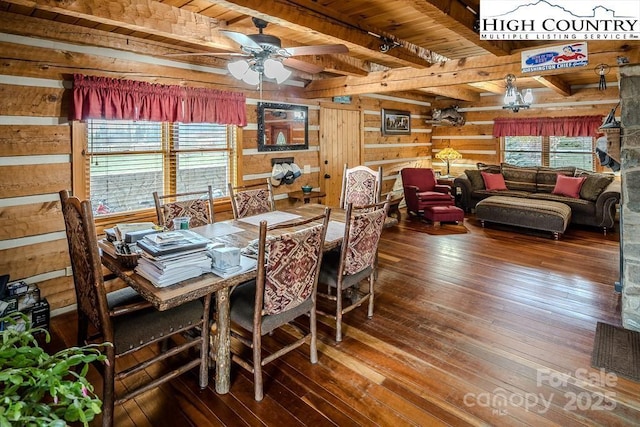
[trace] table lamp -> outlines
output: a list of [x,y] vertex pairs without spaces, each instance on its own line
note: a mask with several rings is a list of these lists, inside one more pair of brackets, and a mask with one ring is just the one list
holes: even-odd
[[447,167],[447,171],[446,175],[449,176],[450,172],[450,161],[462,158],[462,155],[454,149],[450,147],[448,147],[438,152],[435,156],[438,159],[446,161]]

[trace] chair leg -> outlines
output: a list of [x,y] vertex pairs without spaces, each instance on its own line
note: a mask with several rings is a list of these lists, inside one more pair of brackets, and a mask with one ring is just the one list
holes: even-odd
[[369,298],[368,311],[368,315],[367,313],[368,318],[372,318],[373,316],[374,304],[374,290],[375,274],[373,274],[369,276]]
[[341,343],[342,339],[342,315],[343,317],[342,308],[342,290],[338,287],[336,290],[336,341]]
[[261,352],[261,340],[260,331],[254,330],[253,335],[253,360],[254,382],[254,396],[256,401],[261,401],[263,398],[263,386]]
[[317,349],[317,330],[316,311],[315,307],[311,310],[309,320],[310,318],[310,332],[311,336],[310,341],[310,360],[312,364],[316,364],[318,360]]
[[102,423],[102,427],[113,427],[114,417],[115,387],[115,353],[111,347],[106,350],[108,364],[105,364],[103,372],[104,372],[103,379],[103,400]]

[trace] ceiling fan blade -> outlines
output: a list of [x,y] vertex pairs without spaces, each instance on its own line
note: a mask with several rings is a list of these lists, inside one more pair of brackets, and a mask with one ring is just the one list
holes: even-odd
[[286,58],[282,61],[285,66],[296,69],[300,71],[306,72],[312,74],[318,73],[324,70],[323,68],[316,65],[292,58]]
[[308,46],[290,47],[285,49],[291,56],[314,55],[345,53],[349,52],[348,48],[344,45],[340,44],[334,44],[330,45],[322,45]]
[[208,52],[203,52],[195,53],[191,52],[193,53],[180,53],[166,54],[163,56],[168,57],[177,57],[200,56],[241,56],[245,57],[249,56],[249,55],[242,53],[236,53],[222,52],[218,53]]
[[223,30],[218,31],[224,35],[228,37],[242,46],[247,47],[253,49],[258,49],[262,50],[262,47],[245,34],[231,31]]

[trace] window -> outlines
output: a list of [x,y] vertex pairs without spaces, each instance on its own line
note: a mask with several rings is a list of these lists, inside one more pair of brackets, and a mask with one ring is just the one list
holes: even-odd
[[89,120],[87,131],[88,171],[89,175],[87,192],[96,215],[129,211],[154,207],[152,192],[157,191],[162,194],[176,193],[201,190],[212,184],[215,197],[227,196],[227,182],[235,182],[234,156],[236,128],[232,125],[167,123],[140,121]]
[[548,137],[536,136],[503,137],[503,158],[506,163],[522,166],[543,166],[550,167],[573,166],[590,171],[594,171],[594,139],[590,137],[572,137],[552,136]]

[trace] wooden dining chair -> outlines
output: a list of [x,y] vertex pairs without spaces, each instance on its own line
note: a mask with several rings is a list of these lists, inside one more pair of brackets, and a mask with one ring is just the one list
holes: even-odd
[[381,193],[382,175],[382,167],[376,171],[365,166],[357,166],[349,169],[346,163],[344,166],[343,177],[340,201],[340,208],[345,210],[348,203],[352,203],[356,206],[370,205],[379,202]]
[[212,187],[208,186],[207,190],[187,192],[174,194],[159,195],[158,192],[153,192],[158,224],[163,226],[169,229],[173,229],[173,219],[177,217],[190,217],[189,224],[190,228],[214,223],[214,211]]
[[[387,214],[391,195],[387,195],[387,199],[383,202],[357,207],[351,202],[347,206],[344,235],[340,251],[330,251],[325,256],[320,270],[318,295],[323,298],[335,303],[335,311],[331,312],[318,309],[318,312],[326,315],[336,320],[336,341],[340,342],[342,338],[342,319],[344,314],[352,310],[368,300],[368,318],[373,317],[374,299],[374,285],[376,277],[376,265],[378,245]],[[368,279],[368,289],[362,290],[360,284],[364,279]],[[345,294],[350,298],[350,304],[344,306]],[[321,291],[326,288],[326,292]]]
[[[232,354],[232,360],[254,374],[254,390],[255,400],[259,401],[263,399],[263,388],[262,367],[268,363],[309,341],[311,363],[317,363],[316,328],[316,297],[318,274],[323,254],[323,248],[326,230],[331,210],[325,207],[324,214],[308,219],[267,227],[266,220],[260,223],[257,278],[238,286],[231,294],[230,303],[230,318],[233,323],[231,336],[238,339],[240,343],[252,349],[252,360],[247,360],[237,353]],[[286,323],[299,330],[302,337],[267,356],[262,355],[262,336],[269,334]],[[290,322],[306,313],[309,317],[309,332],[305,333]],[[252,335],[250,339],[237,328],[247,331]]]
[[229,182],[228,187],[235,220],[238,219],[260,214],[273,211],[275,210],[275,205],[272,184],[268,178],[266,182],[234,187]]
[[[208,373],[208,341],[207,332],[210,297],[204,298],[204,306],[200,300],[188,302],[166,311],[160,311],[135,297],[135,291],[129,288],[107,294],[104,284],[91,203],[71,196],[64,189],[60,194],[75,288],[78,314],[78,345],[109,342],[113,345],[105,348],[108,363],[95,365],[103,376],[103,405],[102,426],[112,426],[114,419],[114,407],[147,391],[195,367],[200,369],[201,386]],[[118,397],[115,392],[115,381],[123,379],[180,353],[184,355],[181,366],[172,365],[171,370],[147,382],[127,385],[126,391]],[[145,352],[138,352],[134,358],[139,362],[131,367],[134,357],[127,358],[127,369],[118,369],[118,360],[141,349],[171,338],[182,334],[175,346],[163,352],[153,351],[151,357],[144,357]],[[193,348],[199,349],[198,354],[195,358]]]

